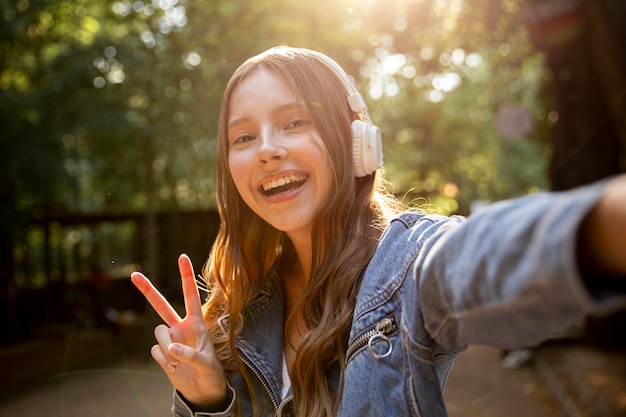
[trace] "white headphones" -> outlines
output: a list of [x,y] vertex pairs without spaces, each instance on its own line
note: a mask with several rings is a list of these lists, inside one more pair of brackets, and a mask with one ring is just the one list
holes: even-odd
[[312,50],[299,48],[304,52],[316,57],[320,61],[326,65],[340,80],[346,89],[348,102],[352,111],[360,114],[363,120],[354,120],[351,125],[352,133],[353,157],[353,163],[356,177],[362,177],[370,175],[378,169],[382,167],[382,136],[379,128],[372,123],[364,100],[347,74],[334,60],[323,54]]

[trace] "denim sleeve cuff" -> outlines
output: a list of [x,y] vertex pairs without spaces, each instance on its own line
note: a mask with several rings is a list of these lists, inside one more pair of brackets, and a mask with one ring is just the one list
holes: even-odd
[[174,394],[172,410],[172,415],[175,417],[228,417],[235,416],[236,400],[236,392],[228,382],[229,397],[230,395],[231,400],[226,410],[215,412],[193,411],[191,407],[180,393],[175,390]]
[[[574,279],[570,281],[572,293],[575,294],[588,315],[595,315],[600,316],[609,314],[618,310],[623,309],[626,305],[626,287],[623,280],[617,279],[606,279],[601,276],[595,276],[591,274],[584,275],[581,270],[577,257],[577,247],[570,247],[571,256],[570,261],[571,275]],[[581,199],[586,198],[595,204],[599,197],[600,193],[609,179],[596,183],[583,189],[581,193]],[[593,206],[590,206],[584,211],[583,218],[577,219],[575,233],[569,240],[576,243],[577,234],[582,222],[584,216],[588,215]]]

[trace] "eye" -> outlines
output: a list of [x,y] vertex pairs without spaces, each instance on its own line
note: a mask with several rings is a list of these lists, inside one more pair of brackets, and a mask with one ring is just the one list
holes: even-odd
[[251,135],[243,135],[239,137],[238,137],[236,141],[239,142],[243,143],[251,141],[255,139],[255,137]]
[[297,119],[293,119],[287,126],[287,129],[298,129],[307,127],[310,123],[308,119],[304,118],[295,118]]
[[244,134],[236,137],[233,142],[233,145],[243,145],[254,140],[256,137],[252,135],[248,135]]

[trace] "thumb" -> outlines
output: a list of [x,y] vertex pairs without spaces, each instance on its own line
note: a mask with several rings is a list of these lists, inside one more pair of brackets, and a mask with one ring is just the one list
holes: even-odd
[[193,349],[185,345],[178,343],[171,343],[168,347],[168,352],[172,358],[176,359],[182,362],[191,362],[197,358],[197,352]]

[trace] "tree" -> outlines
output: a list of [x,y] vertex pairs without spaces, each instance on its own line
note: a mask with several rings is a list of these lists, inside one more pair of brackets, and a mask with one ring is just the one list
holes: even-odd
[[[571,188],[626,171],[626,103],[624,99],[626,91],[626,62],[624,58],[626,46],[626,32],[622,24],[626,15],[626,6],[622,1],[578,1],[563,2],[563,8],[552,13],[541,8],[549,2],[534,3],[536,17],[533,22],[537,45],[548,54],[547,67],[551,75],[547,86],[550,100],[558,117],[552,137],[554,151],[550,162],[549,173],[552,188],[558,190]],[[550,33],[554,38],[554,42],[544,42]]]
[[[519,3],[494,1],[470,2],[452,2],[406,2],[404,8],[389,8],[380,4],[370,14],[378,17],[376,41],[376,58],[367,63],[370,92],[382,97],[373,104],[375,114],[385,122],[385,148],[391,160],[387,165],[392,182],[402,191],[415,187],[416,197],[428,197],[446,213],[455,212],[468,213],[472,202],[478,200],[496,200],[535,191],[546,187],[544,169],[546,149],[543,144],[549,126],[548,111],[538,98],[542,79],[542,57],[532,46],[522,21]],[[533,124],[507,138],[493,125],[500,113],[511,107],[517,108]],[[363,16],[362,21],[372,21],[372,16]],[[514,165],[509,162],[516,160],[527,162]],[[429,202],[420,198],[417,203]]]

